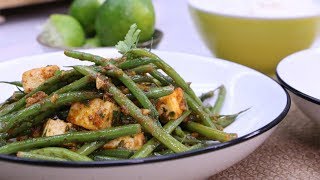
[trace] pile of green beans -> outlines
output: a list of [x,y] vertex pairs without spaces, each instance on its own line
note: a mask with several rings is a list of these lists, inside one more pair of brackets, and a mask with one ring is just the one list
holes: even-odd
[[[227,133],[221,130],[235,121],[238,116],[245,111],[230,115],[220,115],[226,95],[226,88],[222,85],[215,90],[205,93],[198,97],[183,78],[170,66],[163,60],[151,52],[144,49],[133,49],[128,50],[120,59],[110,59],[87,53],[70,50],[66,50],[64,54],[69,57],[84,61],[92,61],[94,65],[86,66],[82,65],[72,66],[72,69],[57,73],[29,93],[17,92],[0,106],[0,154],[14,155],[24,158],[52,161],[111,161],[125,159],[146,158],[152,156],[162,156],[173,153],[178,153],[201,148],[209,145],[213,142],[225,142],[237,138],[236,133]],[[124,117],[135,123],[127,124],[123,122],[114,123],[113,127],[92,131],[77,128],[64,134],[45,137],[34,137],[35,128],[42,129],[47,119],[56,117],[67,113],[72,103],[79,102],[85,102],[95,98],[107,98],[122,108],[120,114],[114,117],[113,122],[119,121],[119,116]],[[180,117],[174,120],[163,121],[155,105],[160,98],[172,94],[176,88],[181,88],[183,92],[183,98],[186,104],[184,111]],[[137,150],[133,150],[121,148],[111,149],[104,149],[104,145],[110,141],[119,137],[134,135],[141,132],[145,134],[146,139],[143,145]],[[48,96],[29,106],[25,106],[28,98],[40,91],[45,92]],[[203,102],[215,96],[218,90],[216,101],[212,106],[205,106]],[[0,83],[5,83],[21,87],[21,81],[7,82],[2,80]],[[71,143],[76,144],[75,146],[67,146]],[[142,113],[147,109],[148,113]]]

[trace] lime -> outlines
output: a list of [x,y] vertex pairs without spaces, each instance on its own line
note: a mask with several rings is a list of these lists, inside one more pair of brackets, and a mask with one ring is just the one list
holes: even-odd
[[83,45],[85,41],[85,34],[79,22],[74,18],[72,16],[60,14],[52,14],[46,22],[42,31],[39,37],[41,41],[50,46],[55,47],[79,47]]
[[111,46],[115,45],[118,41],[123,40],[128,30],[132,24],[136,23],[138,27],[141,31],[140,38],[140,42],[145,41],[151,39],[154,32],[155,16],[154,9],[151,0],[106,0],[100,8],[97,14],[96,21],[95,25],[97,34],[103,46]]
[[74,0],[71,5],[69,10],[69,14],[78,20],[84,29],[87,34],[90,35],[94,34],[95,31],[94,26],[96,15],[97,12],[99,8],[104,1],[105,0]]
[[85,48],[89,48],[100,47],[101,45],[100,41],[98,37],[92,37],[94,38],[90,38],[86,39],[85,43],[83,47]]

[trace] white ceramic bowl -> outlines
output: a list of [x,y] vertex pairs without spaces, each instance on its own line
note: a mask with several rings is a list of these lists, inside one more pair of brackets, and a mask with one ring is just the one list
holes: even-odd
[[320,123],[320,84],[318,83],[320,75],[319,66],[320,68],[320,49],[310,49],[295,53],[287,57],[280,62],[277,67],[277,77],[280,83],[287,89],[291,92],[291,96],[297,105],[303,112],[306,115],[310,118],[316,120]]
[[[278,123],[284,118],[288,111],[290,106],[290,99],[286,91],[276,82],[270,78],[252,69],[230,62],[222,60],[186,54],[167,52],[153,51],[164,59],[178,71],[186,81],[192,82],[192,86],[198,94],[211,90],[222,84],[226,86],[228,92],[222,112],[226,114],[234,113],[247,108],[251,106],[251,109],[241,116],[231,125],[225,129],[228,132],[233,132],[238,133],[239,138],[228,142],[219,144],[202,149],[173,155],[132,160],[110,161],[85,163],[65,162],[53,162],[23,159],[11,156],[4,155],[0,155],[0,172],[1,178],[23,179],[25,180],[30,179],[34,180],[39,179],[114,179],[203,179],[227,168],[246,157],[265,141],[268,136],[272,133]],[[62,52],[40,55],[31,57],[27,57],[5,62],[0,64],[0,74],[1,80],[19,80],[23,71],[31,68],[43,66],[50,64],[56,64],[62,66],[67,66],[81,63],[81,62],[65,57]],[[109,57],[119,56],[115,50],[111,49],[94,49],[85,51]],[[0,102],[11,94],[14,89],[12,86],[1,84]]]

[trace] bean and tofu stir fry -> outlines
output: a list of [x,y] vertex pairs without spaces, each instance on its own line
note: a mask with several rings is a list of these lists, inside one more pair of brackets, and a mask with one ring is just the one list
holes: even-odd
[[[224,142],[237,138],[236,134],[223,132],[223,128],[231,124],[241,112],[231,115],[219,115],[227,91],[223,85],[198,97],[190,87],[178,73],[164,61],[149,50],[136,48],[140,31],[136,25],[132,25],[124,41],[120,41],[116,46],[122,57],[110,59],[87,53],[69,50],[64,51],[66,56],[83,61],[90,61],[94,63],[88,66],[80,65],[73,66],[68,70],[62,70],[55,65],[32,69],[23,73],[22,81],[12,82],[2,82],[17,86],[18,90],[0,106],[0,154],[14,155],[23,158],[58,161],[97,161],[142,158],[154,156],[163,156],[167,154],[178,153],[205,147],[215,143]],[[212,106],[204,105],[203,101],[212,97],[216,94],[216,103]]]

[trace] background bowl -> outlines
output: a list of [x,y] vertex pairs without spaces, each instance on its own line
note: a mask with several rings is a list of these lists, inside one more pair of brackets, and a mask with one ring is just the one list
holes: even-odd
[[319,122],[320,124],[320,86],[319,81],[320,73],[319,69],[320,65],[320,49],[311,49],[295,53],[287,57],[281,61],[277,67],[277,71],[276,74],[279,81],[283,86],[291,92],[291,96],[297,105],[303,112],[306,115],[310,118]]
[[[152,51],[157,54],[178,71],[185,80],[192,83],[192,88],[199,94],[214,89],[222,84],[226,85],[227,93],[226,99],[221,114],[230,114],[251,107],[247,112],[243,114],[232,124],[225,129],[226,132],[233,132],[238,133],[239,138],[228,142],[216,144],[202,149],[172,155],[129,160],[109,161],[91,162],[87,163],[75,162],[53,162],[23,159],[6,155],[0,155],[0,173],[2,179],[21,179],[26,180],[30,179],[34,180],[43,179],[75,179],[79,180],[86,179],[194,179],[203,179],[223,170],[238,162],[251,153],[265,141],[273,131],[278,123],[284,118],[288,111],[290,106],[290,98],[284,89],[276,82],[272,79],[252,69],[227,61],[211,58],[179,53],[156,51]],[[31,68],[40,67],[50,64],[56,64],[64,67],[76,64],[82,64],[87,62],[81,62],[64,56],[63,52],[56,52],[35,56],[27,57],[5,62],[0,64],[0,75],[2,81],[20,80],[22,72]],[[102,48],[98,49],[85,50],[88,52],[108,57],[117,57],[119,55],[115,49]],[[0,96],[0,102],[6,99],[16,88],[6,84],[0,84],[1,93]],[[271,103],[270,99],[277,99]]]
[[271,75],[275,73],[276,66],[281,59],[294,52],[310,47],[316,38],[317,32],[317,28],[320,13],[307,16],[283,17],[260,17],[236,15],[231,13],[226,13],[225,9],[230,7],[222,8],[219,10],[210,10],[209,6],[216,6],[213,0],[189,0],[189,8],[196,26],[204,41],[208,47],[216,57],[236,62],[253,68],[267,74]]
[[[150,40],[143,42],[138,43],[137,47],[142,48],[146,48],[151,49],[149,48],[156,49],[163,37],[163,32],[157,29],[155,29],[154,33],[151,40]],[[37,42],[43,46],[45,52],[49,52],[58,50],[71,49],[75,49],[84,48],[82,47],[67,47],[69,48],[63,47],[59,47],[53,46],[44,41],[43,40],[39,34],[37,37]],[[91,48],[87,48],[85,49],[89,49]]]

